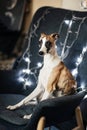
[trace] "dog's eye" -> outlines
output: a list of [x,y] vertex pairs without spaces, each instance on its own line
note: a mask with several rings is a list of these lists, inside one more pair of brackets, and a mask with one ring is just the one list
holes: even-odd
[[45,45],[47,48],[51,47],[51,42],[49,41],[48,40],[45,44]]

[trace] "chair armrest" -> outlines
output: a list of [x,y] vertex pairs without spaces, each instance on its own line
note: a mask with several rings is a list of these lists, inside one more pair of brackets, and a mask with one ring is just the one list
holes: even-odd
[[71,119],[72,119],[72,118],[75,114],[75,110],[77,106],[78,106],[85,95],[86,94],[85,91],[81,91],[83,92],[78,92],[77,94],[66,96],[52,99],[48,99],[43,101],[39,103],[38,108],[40,112],[40,115],[38,115],[42,117],[43,115],[46,119],[46,125],[48,125],[48,126],[53,124],[54,126],[57,122],[57,124],[62,122],[67,121]]
[[[80,107],[76,107],[75,111],[75,115],[77,123],[77,126],[71,130],[84,130],[84,127],[81,113]],[[46,119],[43,115],[38,122],[37,126],[37,130],[44,130],[46,122]]]
[[[32,115],[28,123],[27,128],[31,129],[34,128],[32,129],[40,128],[40,121],[42,126],[42,130],[43,130],[44,125],[46,127],[58,124],[59,123],[66,121],[70,119],[72,119],[72,118],[75,114],[75,110],[77,106],[78,106],[85,95],[85,91],[81,91],[83,92],[78,92],[77,94],[69,96],[56,98],[52,99],[48,99],[41,102],[36,106]],[[39,121],[39,126],[37,125],[38,123]]]

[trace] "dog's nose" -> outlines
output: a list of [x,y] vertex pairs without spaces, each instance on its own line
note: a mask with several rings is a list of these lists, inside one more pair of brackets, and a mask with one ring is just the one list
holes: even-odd
[[43,51],[39,51],[39,55],[44,55],[44,52]]

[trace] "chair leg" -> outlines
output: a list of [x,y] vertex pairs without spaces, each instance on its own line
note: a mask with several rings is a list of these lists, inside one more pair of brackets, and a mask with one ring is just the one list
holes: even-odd
[[73,129],[71,130],[84,130],[83,119],[82,121],[82,116],[81,112],[80,107],[77,107],[75,111],[75,114],[77,123],[77,127],[76,127]]
[[44,130],[45,126],[46,119],[44,118],[46,117],[41,117],[39,121],[37,126],[37,130]]

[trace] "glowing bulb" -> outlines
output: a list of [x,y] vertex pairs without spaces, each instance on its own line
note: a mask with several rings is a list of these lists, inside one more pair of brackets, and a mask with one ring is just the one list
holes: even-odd
[[29,74],[31,71],[28,69],[23,69],[23,73],[25,73]]
[[84,47],[82,51],[84,54],[87,50],[87,47]]
[[42,65],[42,63],[38,62],[37,65],[39,67],[43,66]]
[[72,25],[72,20],[66,20],[64,21],[67,26],[68,24],[70,28]]
[[57,45],[55,45],[56,50],[57,49]]
[[86,83],[82,82],[80,88],[81,86],[82,90],[85,88],[85,84]]
[[20,82],[24,82],[24,78],[23,77],[19,77],[18,79]]
[[27,62],[30,62],[30,60],[27,56],[24,60]]
[[82,57],[78,57],[77,59],[77,63],[80,64],[81,63],[83,58]]
[[27,81],[26,80],[25,85],[31,86],[32,84],[33,83],[29,80],[30,81]]
[[69,24],[69,20],[65,20],[64,22],[68,25]]
[[73,69],[71,73],[72,73],[73,76],[76,76],[78,73],[78,69],[76,68],[74,69]]

